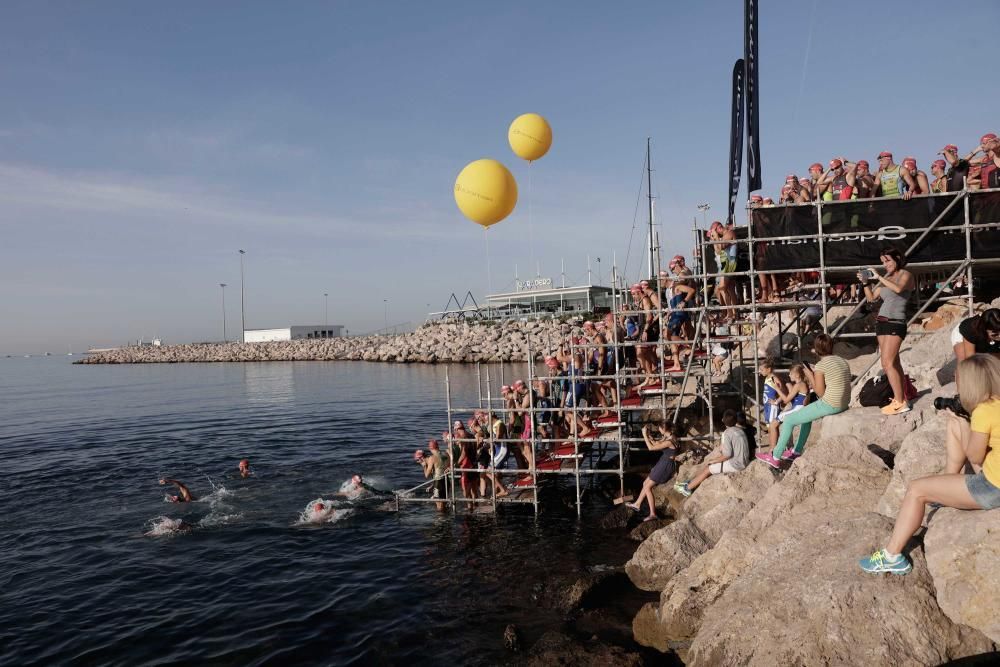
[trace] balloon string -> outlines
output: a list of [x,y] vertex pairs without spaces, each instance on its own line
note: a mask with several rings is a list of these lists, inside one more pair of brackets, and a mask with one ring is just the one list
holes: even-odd
[[[490,252],[488,238],[488,227],[484,227],[484,238],[487,262],[488,293],[488,295],[492,294],[493,290],[492,286],[491,265]],[[487,303],[488,305],[488,298]]]
[[531,265],[535,265],[536,271],[536,277],[538,277],[537,272],[537,267],[533,242],[532,200],[532,179],[531,168],[532,162],[528,161],[528,215],[529,237],[529,248],[531,261]]

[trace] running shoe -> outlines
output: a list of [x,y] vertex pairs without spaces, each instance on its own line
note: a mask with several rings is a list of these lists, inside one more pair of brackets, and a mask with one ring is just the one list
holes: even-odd
[[787,461],[793,461],[802,455],[798,453],[792,449],[788,449],[782,454],[781,459]]
[[910,405],[907,401],[897,402],[893,399],[890,403],[882,408],[881,409],[882,414],[887,415],[898,415],[909,411],[912,409]]
[[781,470],[781,461],[780,461],[772,456],[771,452],[758,452],[755,456],[755,458],[762,461],[774,469]]
[[687,481],[682,483],[676,483],[673,488],[680,494],[685,497],[689,497],[693,492],[688,489]]
[[862,570],[871,573],[889,573],[901,575],[908,574],[912,569],[912,565],[904,555],[900,554],[894,559],[890,558],[884,548],[876,551],[870,557],[864,558],[859,561],[859,565]]

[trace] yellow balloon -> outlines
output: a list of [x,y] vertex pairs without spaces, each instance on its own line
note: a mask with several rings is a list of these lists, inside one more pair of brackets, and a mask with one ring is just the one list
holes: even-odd
[[484,227],[488,227],[502,220],[510,214],[516,205],[518,194],[517,184],[511,172],[500,162],[490,159],[481,159],[470,163],[460,172],[455,182],[454,195],[457,206],[466,217]]
[[534,113],[527,113],[516,118],[510,126],[508,133],[509,143],[513,151],[517,156],[529,161],[537,160],[546,154],[551,147],[552,139],[552,129],[544,117]]

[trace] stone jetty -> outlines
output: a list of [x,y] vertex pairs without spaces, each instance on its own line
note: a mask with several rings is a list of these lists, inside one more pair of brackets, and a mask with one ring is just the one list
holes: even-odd
[[583,334],[576,323],[561,323],[557,321],[516,321],[476,323],[462,322],[430,322],[409,334],[302,340],[261,343],[209,343],[160,346],[126,347],[94,353],[74,362],[81,364],[181,363],[356,360],[405,363],[429,363],[522,362],[528,359],[529,350],[536,359],[555,350],[566,336]]

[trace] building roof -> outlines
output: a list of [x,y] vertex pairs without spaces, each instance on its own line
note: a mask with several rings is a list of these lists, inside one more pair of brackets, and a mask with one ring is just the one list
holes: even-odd
[[596,292],[609,294],[613,291],[611,287],[593,285],[589,286],[579,286],[538,290],[526,290],[518,292],[512,292],[487,295],[487,299],[502,299],[542,297],[556,297],[581,294],[592,293]]

